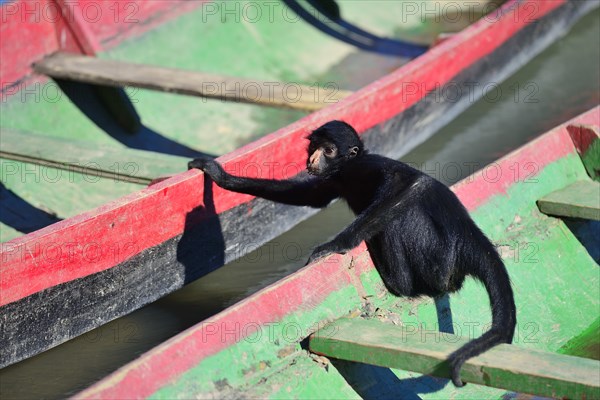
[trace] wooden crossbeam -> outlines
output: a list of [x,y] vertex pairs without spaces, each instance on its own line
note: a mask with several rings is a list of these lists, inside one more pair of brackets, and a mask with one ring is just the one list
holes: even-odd
[[[449,378],[449,371],[445,361],[450,354],[467,342],[468,339],[445,333],[409,329],[376,320],[367,320],[359,318],[344,318],[335,321],[312,335],[310,339],[310,350],[318,354],[334,358],[417,372],[441,377]],[[595,360],[522,348],[515,345],[500,345],[479,356],[468,360],[461,369],[461,379],[467,382],[542,396],[557,398],[600,398],[600,362]]]
[[570,217],[596,220],[600,220],[600,182],[589,180],[576,182],[564,188],[548,194],[537,202],[539,210],[545,214],[563,217]]
[[146,185],[161,176],[186,171],[189,158],[125,148],[121,149],[95,144],[91,146],[86,142],[74,140],[67,140],[0,128],[0,135],[2,139],[2,146],[0,150],[0,158],[8,159],[80,173],[90,176],[95,176]]
[[314,111],[335,103],[353,93],[342,90],[274,81],[262,81],[184,70],[110,60],[58,52],[34,64],[35,71],[55,78],[85,82],[93,84],[122,87],[131,86],[161,91],[177,93],[222,100],[309,111]]

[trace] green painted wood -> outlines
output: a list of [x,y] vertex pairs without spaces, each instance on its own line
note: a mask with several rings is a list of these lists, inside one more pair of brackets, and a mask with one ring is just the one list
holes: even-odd
[[186,171],[188,158],[125,148],[108,147],[83,141],[54,138],[23,132],[0,128],[0,134],[2,138],[1,158],[66,170],[91,176],[96,176],[144,185],[161,176]]
[[[467,342],[466,338],[440,332],[408,330],[398,326],[372,319],[368,320],[359,318],[343,318],[337,320],[311,336],[310,349],[317,354],[340,359],[411,371],[448,378],[449,374],[445,361],[450,354]],[[462,369],[461,378],[466,382],[548,397],[585,398],[600,398],[600,361],[523,348],[515,345],[499,345],[487,352],[466,362]]]
[[595,140],[590,146],[586,152],[581,156],[583,163],[590,176],[593,179],[600,182],[600,140]]
[[[35,64],[35,71],[56,78],[79,81],[93,84],[124,87],[129,86],[223,100],[310,111],[317,110],[337,102],[352,93],[344,90],[312,87],[293,83],[254,80],[185,70],[132,63],[64,53],[56,53]],[[317,94],[322,90],[324,95]]]
[[600,220],[600,182],[587,180],[576,182],[562,189],[553,192],[540,199],[537,203],[539,208],[542,213],[555,216],[581,218],[595,220]]
[[600,361],[600,315],[592,324],[578,335],[570,340],[558,350],[559,353],[581,357],[591,358]]

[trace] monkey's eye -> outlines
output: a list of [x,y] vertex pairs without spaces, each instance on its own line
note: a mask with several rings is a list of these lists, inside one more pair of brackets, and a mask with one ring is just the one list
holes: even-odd
[[334,153],[334,149],[331,147],[325,147],[324,150],[325,154],[328,155],[332,155]]

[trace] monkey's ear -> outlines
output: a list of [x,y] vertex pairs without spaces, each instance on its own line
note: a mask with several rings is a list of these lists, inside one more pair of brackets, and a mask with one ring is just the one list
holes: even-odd
[[358,146],[354,146],[350,148],[349,153],[348,152],[349,157],[354,157],[358,154],[359,150],[359,148]]

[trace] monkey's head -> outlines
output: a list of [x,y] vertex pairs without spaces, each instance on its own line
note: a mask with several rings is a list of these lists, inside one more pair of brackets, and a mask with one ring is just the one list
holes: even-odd
[[330,176],[336,173],[342,165],[350,160],[360,156],[364,153],[364,146],[359,136],[352,126],[344,122],[334,120],[323,125],[312,132],[307,138],[310,142],[308,148],[307,169],[310,174],[320,176]]

